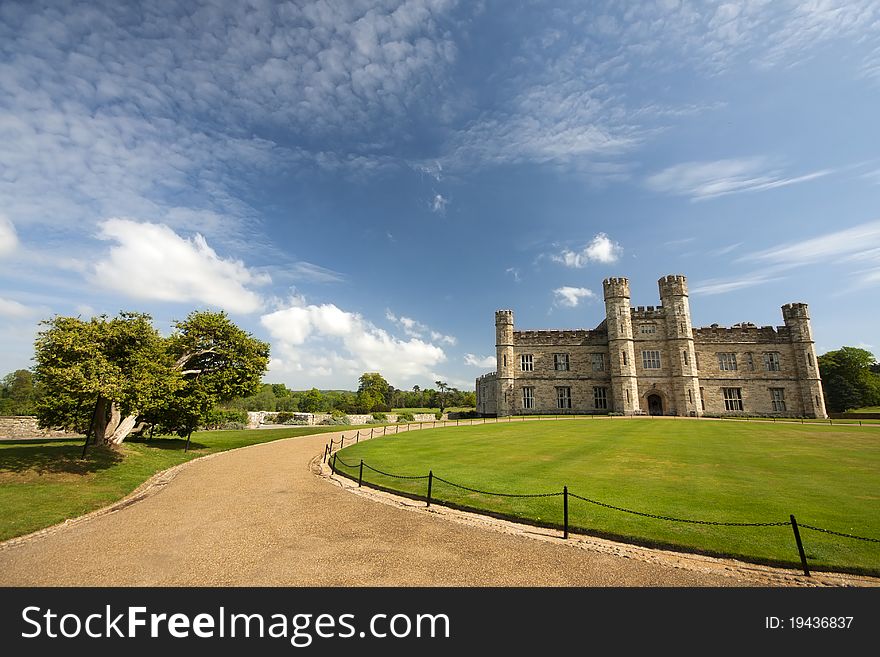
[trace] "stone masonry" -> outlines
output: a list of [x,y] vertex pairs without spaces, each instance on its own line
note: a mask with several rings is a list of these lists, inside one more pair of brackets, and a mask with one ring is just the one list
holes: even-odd
[[658,280],[661,306],[631,307],[628,278],[607,278],[603,283],[606,317],[595,329],[563,330],[515,330],[512,310],[496,311],[496,372],[479,377],[476,382],[477,411],[485,415],[585,413],[655,414],[688,416],[735,415],[827,417],[807,305],[799,302],[782,306],[783,326],[761,326],[745,323],[729,327],[692,328],[686,277],[672,274]]

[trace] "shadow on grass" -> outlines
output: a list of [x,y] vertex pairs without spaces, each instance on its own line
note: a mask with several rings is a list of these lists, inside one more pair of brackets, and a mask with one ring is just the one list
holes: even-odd
[[[126,440],[126,442],[140,444],[152,449],[169,450],[176,450],[183,451],[186,444],[186,439],[178,438],[163,437],[161,438],[145,439],[139,438]],[[189,451],[205,449],[209,446],[195,441],[190,441]]]
[[121,462],[125,456],[114,449],[102,446],[89,446],[86,457],[82,460],[82,445],[55,445],[42,443],[3,448],[0,452],[0,472],[18,472],[35,471],[41,474],[57,474],[61,473],[82,475],[107,469]]

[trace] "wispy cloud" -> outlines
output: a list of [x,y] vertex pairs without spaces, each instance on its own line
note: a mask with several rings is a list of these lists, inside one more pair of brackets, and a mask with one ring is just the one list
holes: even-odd
[[509,267],[505,269],[505,273],[509,275],[513,278],[514,282],[517,283],[521,282],[522,280],[519,268],[515,267]]
[[773,167],[765,157],[755,157],[699,162],[689,162],[672,166],[648,177],[645,184],[654,191],[682,196],[687,196],[696,201],[709,199],[731,194],[762,191],[810,181],[831,174],[832,170],[826,169],[795,176],[786,175],[780,169]]
[[23,304],[17,301],[0,297],[0,316],[9,319],[19,319],[35,317],[46,313],[47,309],[43,307],[39,308]]
[[12,254],[16,249],[18,245],[18,237],[14,226],[8,218],[0,213],[0,257],[6,256]]
[[467,365],[482,368],[494,368],[496,365],[496,360],[495,356],[489,356],[481,357],[467,352],[464,357],[464,363]]
[[457,339],[453,336],[443,334],[414,319],[404,316],[397,316],[390,310],[386,310],[386,319],[391,322],[399,326],[404,332],[409,337],[423,338],[427,336],[432,340],[446,344],[451,346],[457,344]]
[[339,272],[305,261],[298,261],[293,265],[292,270],[293,277],[296,279],[320,283],[336,283],[345,281],[345,275]]
[[577,307],[582,299],[593,299],[597,295],[589,289],[582,287],[563,286],[552,291],[555,297],[554,304],[558,306],[572,308]]
[[769,282],[779,279],[781,277],[760,272],[725,278],[709,279],[695,282],[690,289],[690,294],[708,296],[722,294],[762,285]]
[[820,262],[836,263],[847,257],[852,258],[860,255],[875,253],[880,244],[880,221],[874,221],[839,231],[827,233],[813,238],[781,245],[742,257],[742,261],[762,261],[781,265],[796,266]]
[[441,194],[437,193],[432,199],[431,204],[431,208],[432,212],[442,214],[444,213],[449,202],[450,201]]
[[579,251],[572,251],[564,248],[560,253],[551,255],[552,260],[563,264],[567,267],[576,268],[582,268],[591,263],[609,264],[618,261],[623,248],[617,243],[611,240],[606,233],[599,233]]

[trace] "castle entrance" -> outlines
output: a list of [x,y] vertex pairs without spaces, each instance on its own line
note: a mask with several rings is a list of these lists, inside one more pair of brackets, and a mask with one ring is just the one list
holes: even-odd
[[652,394],[647,397],[648,409],[648,413],[651,415],[663,415],[663,405],[662,400],[660,396],[656,394]]

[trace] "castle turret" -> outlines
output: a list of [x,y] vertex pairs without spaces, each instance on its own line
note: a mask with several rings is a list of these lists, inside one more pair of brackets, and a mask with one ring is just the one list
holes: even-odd
[[822,418],[827,418],[821,381],[812,334],[807,303],[792,303],[781,306],[785,326],[789,328],[804,411],[804,416]]
[[606,323],[608,335],[608,348],[611,376],[612,410],[629,414],[640,410],[638,394],[630,303],[630,291],[628,278],[608,278],[603,281],[603,287],[606,310]]
[[661,302],[665,312],[671,386],[678,414],[699,416],[703,415],[700,394],[700,390],[689,305],[687,279],[682,275],[668,275],[659,279],[658,283]]
[[495,312],[497,375],[497,416],[511,415],[515,411],[514,390],[514,340],[513,336],[514,326],[513,310],[499,310]]

